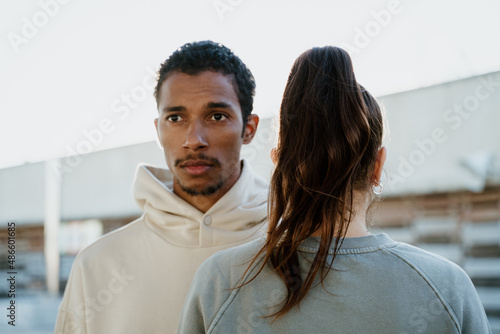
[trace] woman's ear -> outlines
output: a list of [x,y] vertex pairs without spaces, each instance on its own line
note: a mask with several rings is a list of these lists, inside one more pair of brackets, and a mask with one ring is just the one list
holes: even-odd
[[378,151],[373,174],[372,179],[372,183],[379,183],[385,162],[386,161],[387,149],[383,147]]

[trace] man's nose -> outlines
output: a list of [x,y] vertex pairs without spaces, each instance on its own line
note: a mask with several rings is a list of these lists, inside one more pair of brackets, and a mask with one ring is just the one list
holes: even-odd
[[186,137],[183,147],[189,149],[196,151],[206,148],[208,144],[206,140],[206,130],[204,126],[198,122],[194,122],[188,125]]

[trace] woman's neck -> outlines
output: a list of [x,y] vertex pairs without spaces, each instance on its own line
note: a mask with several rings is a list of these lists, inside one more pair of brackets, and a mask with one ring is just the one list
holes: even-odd
[[[351,217],[351,221],[345,236],[347,238],[359,237],[371,235],[371,233],[367,230],[366,217],[366,213],[368,209],[371,200],[368,196],[358,197],[359,193],[355,195],[355,199],[357,198],[360,200],[354,201],[353,210],[353,214]],[[321,237],[321,229],[319,229],[310,236],[317,237]],[[333,232],[337,235],[338,231]]]

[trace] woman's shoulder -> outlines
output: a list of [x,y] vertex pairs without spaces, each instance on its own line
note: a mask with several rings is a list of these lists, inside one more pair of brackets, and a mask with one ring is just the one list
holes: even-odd
[[408,268],[423,278],[427,283],[431,287],[437,291],[442,291],[445,295],[451,293],[450,288],[454,286],[455,292],[459,292],[456,287],[460,287],[463,293],[467,293],[475,290],[469,277],[465,271],[457,264],[439,255],[405,243],[399,243],[398,246],[391,248],[387,250],[407,264]]
[[[212,276],[216,275],[221,278],[225,278],[231,281],[237,280],[239,281],[265,243],[265,238],[259,238],[247,243],[230,248],[217,252],[204,261],[198,270],[198,275],[208,275]],[[257,263],[261,263],[258,258],[252,265],[252,269]]]
[[465,274],[465,273],[461,267],[455,263],[437,254],[425,250],[415,246],[400,242],[397,246],[387,250],[416,269],[424,270],[436,273],[443,272],[453,272],[460,275]]

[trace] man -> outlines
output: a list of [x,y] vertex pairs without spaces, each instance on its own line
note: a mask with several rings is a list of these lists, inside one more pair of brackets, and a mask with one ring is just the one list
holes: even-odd
[[257,115],[251,114],[255,84],[253,76],[240,59],[224,46],[208,41],[183,45],[161,65],[155,93],[159,115],[155,122],[159,140],[164,150],[168,170],[147,166],[139,166],[134,186],[134,197],[145,212],[139,219],[118,230],[105,235],[80,253],[75,260],[57,320],[55,333],[174,333],[191,280],[198,267],[204,260],[217,251],[246,242],[261,236],[265,232],[263,226],[266,215],[267,185],[251,171],[250,166],[239,158],[241,146],[250,143],[256,132],[259,120]]

